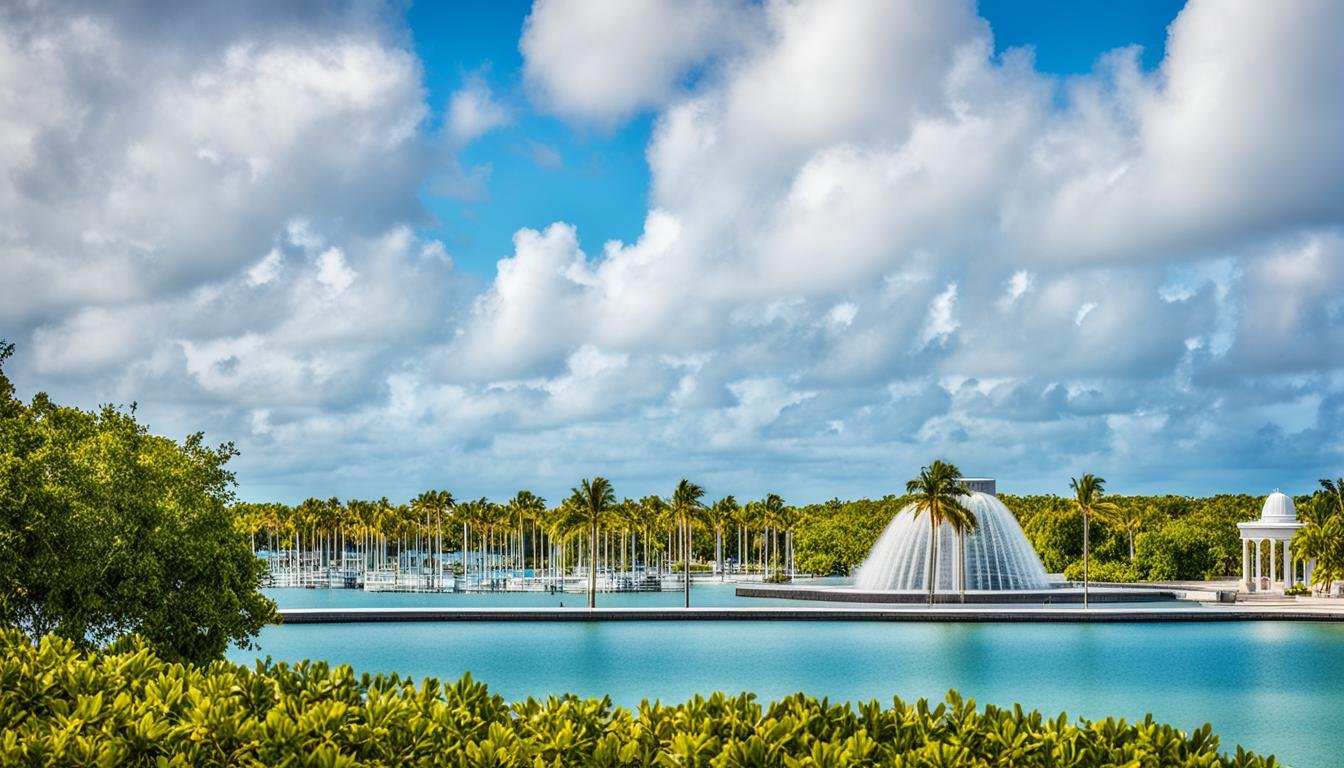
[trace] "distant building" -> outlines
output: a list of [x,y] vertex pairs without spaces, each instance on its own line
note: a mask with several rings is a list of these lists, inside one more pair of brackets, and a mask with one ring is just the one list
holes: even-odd
[[977,478],[964,477],[956,479],[959,484],[972,492],[982,492],[991,495],[996,495],[996,481],[992,478]]
[[1265,499],[1260,520],[1238,523],[1243,552],[1242,589],[1249,592],[1280,592],[1300,581],[1310,585],[1314,561],[1295,561],[1291,552],[1291,540],[1296,531],[1305,525],[1297,520],[1294,503],[1290,497],[1277,489]]

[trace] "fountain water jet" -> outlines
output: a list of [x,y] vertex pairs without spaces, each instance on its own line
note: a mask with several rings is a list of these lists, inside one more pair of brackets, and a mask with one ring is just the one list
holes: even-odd
[[[1046,572],[1038,556],[1010,510],[991,493],[976,492],[961,501],[977,518],[977,528],[965,537],[966,589],[971,590],[1042,590],[1050,588]],[[912,504],[903,508],[890,522],[857,572],[854,588],[865,591],[927,591],[926,564],[930,526],[925,516],[915,517],[915,508]],[[943,524],[939,530],[936,587],[938,591],[955,591],[956,539],[949,525]]]

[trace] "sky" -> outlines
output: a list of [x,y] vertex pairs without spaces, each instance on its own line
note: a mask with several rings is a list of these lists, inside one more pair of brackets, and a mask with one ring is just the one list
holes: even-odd
[[793,503],[894,493],[931,458],[947,459],[1013,493],[1066,492],[1069,477],[1092,471],[1128,493],[1309,492],[1317,478],[1344,473],[1344,130],[1344,5],[1330,0],[1175,2],[703,0],[551,0],[466,4],[350,2],[124,3],[32,0],[0,4],[0,336],[18,345],[6,369],[23,397],[42,390],[69,404],[132,403],[155,432],[236,443],[240,498],[294,502],[309,496],[406,498],[427,487],[498,499],[525,487],[557,501],[580,477],[609,476],[622,497],[669,491],[682,476],[741,499],[778,491]]

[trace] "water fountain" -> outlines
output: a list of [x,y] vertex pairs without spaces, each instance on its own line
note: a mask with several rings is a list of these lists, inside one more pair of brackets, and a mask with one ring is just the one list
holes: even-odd
[[[976,528],[964,536],[964,558],[959,557],[956,537],[946,523],[937,532],[937,558],[934,602],[986,606],[1004,604],[1052,606],[1084,602],[1082,584],[1051,580],[1013,513],[997,497],[993,478],[961,478],[957,481],[971,493],[960,500],[976,517]],[[886,526],[855,575],[852,583],[796,582],[792,584],[742,584],[735,589],[738,596],[842,603],[895,604],[923,603],[927,598],[927,567],[930,527],[927,517],[915,514],[914,504],[903,507]],[[1089,594],[1092,602],[1158,602],[1178,599],[1178,592],[1169,587],[1091,584]],[[966,593],[964,599],[957,585],[957,570],[964,561]],[[1221,592],[1209,591],[1192,593],[1200,599],[1224,599]]]
[[[992,479],[963,482],[973,493],[961,501],[976,516],[977,528],[965,536],[965,587],[972,591],[1044,590],[1050,587],[1045,568],[1012,513],[993,493]],[[927,560],[929,549],[930,526],[927,518],[916,513],[912,503],[903,508],[886,527],[857,573],[854,588],[863,591],[927,591]],[[957,541],[950,526],[944,523],[938,532],[936,590],[944,592],[956,591]]]

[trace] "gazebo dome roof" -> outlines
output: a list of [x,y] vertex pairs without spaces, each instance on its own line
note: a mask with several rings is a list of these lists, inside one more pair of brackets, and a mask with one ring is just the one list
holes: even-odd
[[1260,521],[1266,523],[1291,523],[1296,522],[1296,514],[1294,504],[1290,497],[1276,489],[1266,499],[1263,506]]

